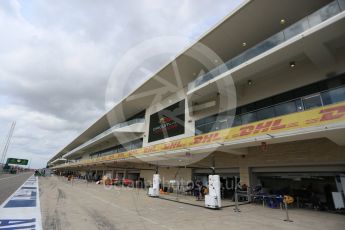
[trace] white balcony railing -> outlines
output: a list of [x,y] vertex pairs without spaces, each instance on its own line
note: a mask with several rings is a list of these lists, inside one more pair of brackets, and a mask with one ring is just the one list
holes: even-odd
[[237,56],[218,66],[213,69],[207,73],[199,77],[193,81],[188,84],[188,91],[190,91],[201,85],[230,70],[267,51],[300,34],[315,26],[320,24],[325,21],[342,12],[345,11],[345,0],[335,0],[322,8],[293,24],[282,31],[261,42],[253,47],[245,51]]
[[[68,156],[78,151],[95,142],[117,131],[118,131],[118,129],[129,126],[135,124],[144,123],[146,119],[142,118],[137,118],[125,122],[119,123],[113,126],[107,130],[103,132],[91,139],[87,141],[81,145],[65,154],[64,157]],[[140,130],[139,132],[141,132]]]

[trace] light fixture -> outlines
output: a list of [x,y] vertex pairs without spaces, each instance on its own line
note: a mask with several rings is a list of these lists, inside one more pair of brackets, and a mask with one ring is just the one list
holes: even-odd
[[294,61],[292,61],[289,63],[291,68],[294,68],[296,65]]
[[245,42],[243,42],[242,45],[244,47],[248,44]]
[[285,19],[281,19],[280,22],[281,25],[283,25],[287,22],[286,21]]
[[253,84],[252,80],[248,80],[247,83],[248,86],[251,86]]

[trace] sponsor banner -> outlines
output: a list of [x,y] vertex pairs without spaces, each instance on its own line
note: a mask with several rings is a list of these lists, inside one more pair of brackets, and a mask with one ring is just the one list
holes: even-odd
[[151,142],[179,135],[184,134],[185,130],[185,100],[176,103],[154,114],[150,115],[149,128],[149,135],[148,142]]
[[[191,137],[185,138],[178,140],[150,146],[129,151],[110,155],[69,164],[69,166],[101,162],[122,159],[140,155],[180,149],[189,148],[215,143],[219,143],[249,138],[265,134],[275,134],[281,132],[304,128],[313,127],[340,122],[345,122],[345,103],[340,103],[310,110],[278,117],[231,128]],[[62,165],[61,167],[66,167],[66,165]]]
[[31,176],[28,180],[3,203],[0,207],[0,230],[15,229],[21,229],[40,230],[42,229],[40,208],[38,180],[37,177]]

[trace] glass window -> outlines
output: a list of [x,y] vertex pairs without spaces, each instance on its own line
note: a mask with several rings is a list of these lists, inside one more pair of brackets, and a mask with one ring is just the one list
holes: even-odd
[[207,133],[212,131],[212,126],[213,128],[214,123],[211,123],[207,124],[196,127],[196,133],[198,134]]
[[199,119],[201,120],[196,120],[195,122],[195,126],[198,127],[202,125],[203,123],[204,125],[204,119]]
[[201,134],[202,132],[202,126],[195,126],[195,133],[197,134]]
[[265,108],[257,111],[257,119],[259,120],[263,120],[268,119],[276,116],[275,115],[274,107],[267,107],[269,108]]
[[233,127],[242,125],[241,117],[242,116],[238,115],[234,117],[233,116],[228,118],[227,122],[228,126],[229,127]]
[[341,80],[341,78],[333,78],[329,79],[325,81],[320,82],[319,85],[320,91],[326,90],[334,88],[336,88],[342,85]]
[[259,54],[263,53],[272,48],[276,46],[284,41],[284,34],[281,32],[278,33],[272,36],[260,43],[251,49],[255,49],[255,51],[258,55]]
[[295,101],[297,109],[297,112],[305,110],[304,109],[303,104],[301,99],[299,99],[295,100]]
[[335,2],[330,3],[314,13],[308,16],[308,19],[311,26],[313,26],[317,25],[331,17],[339,13],[340,11],[339,5],[338,5],[337,1],[333,1]]
[[305,18],[299,21],[287,28],[283,31],[285,36],[285,38],[286,40],[291,38],[305,31],[309,28],[308,20]]
[[238,126],[242,125],[242,123],[241,116],[237,115],[236,117],[235,115],[235,118],[233,122],[233,126]]
[[305,97],[303,96],[314,94],[320,92],[320,90],[318,86],[320,86],[316,83],[310,85],[308,85],[297,89],[293,91],[295,98],[296,98]]
[[249,113],[241,115],[242,124],[246,124],[251,123],[257,121],[256,116],[256,114],[254,113]]
[[195,135],[199,135],[203,133],[202,128],[203,127],[198,126],[200,127],[195,127]]
[[250,103],[252,104],[248,104],[246,105],[241,107],[241,113],[246,113],[257,109],[256,104],[254,103]]
[[278,104],[284,102],[289,101],[293,99],[295,99],[295,97],[293,91],[288,91],[290,92],[286,92],[275,96],[274,97],[273,99],[275,104]]
[[220,122],[218,121],[214,123],[213,124],[212,131],[215,131],[220,129]]
[[239,107],[238,108],[237,106],[235,115],[239,115],[242,114],[242,108],[243,106]]
[[125,152],[127,150],[123,147],[121,147],[118,149],[118,153]]
[[345,0],[338,0],[340,7],[342,11],[345,11]]
[[314,95],[303,98],[303,103],[305,110],[306,110],[322,106],[321,98],[319,94],[315,94],[317,95]]
[[217,122],[213,122],[215,123],[210,123],[206,125],[208,128],[207,127],[208,131],[209,132],[210,132],[218,130]]
[[245,55],[244,59],[247,60],[249,60],[257,56],[265,51],[266,50],[260,50],[259,48],[260,44],[257,44],[257,45],[247,50],[243,53]]
[[259,109],[271,106],[274,104],[273,99],[274,98],[269,98],[261,100],[257,102],[256,103],[256,108]]
[[290,101],[292,102],[288,102],[274,106],[276,115],[279,116],[280,116],[296,112],[297,110],[296,102],[294,101]]
[[326,92],[324,92],[321,94],[322,98],[322,100],[325,106],[326,105],[333,104],[338,102],[345,101],[345,87],[341,87],[343,88],[334,89]]
[[195,123],[196,126],[200,126],[208,123],[214,122],[216,120],[216,116],[211,116],[207,117],[197,120]]
[[227,120],[222,120],[224,121],[219,121],[218,125],[218,129],[224,129],[228,128]]
[[231,60],[231,64],[230,64],[233,68],[238,66],[246,61],[245,57],[245,53],[244,55],[243,53],[239,55],[232,59]]
[[217,117],[215,116],[209,116],[211,117],[204,118],[204,124],[211,123],[215,122]]

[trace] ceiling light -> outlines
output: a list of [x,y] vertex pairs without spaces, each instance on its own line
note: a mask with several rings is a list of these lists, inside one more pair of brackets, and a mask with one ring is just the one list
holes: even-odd
[[292,61],[289,63],[291,68],[294,68],[296,65],[294,61]]
[[244,47],[248,44],[245,42],[243,42],[242,45]]
[[253,80],[248,80],[247,83],[248,86],[251,86],[253,84],[252,81]]
[[284,25],[286,23],[285,19],[281,19],[280,22],[281,25]]

